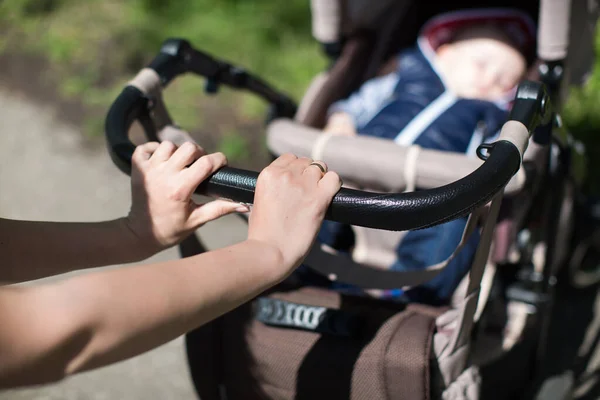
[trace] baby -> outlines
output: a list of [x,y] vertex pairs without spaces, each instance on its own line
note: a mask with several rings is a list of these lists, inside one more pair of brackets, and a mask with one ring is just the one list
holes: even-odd
[[[352,135],[361,134],[388,138],[405,145],[418,144],[421,136],[432,136],[429,130],[442,129],[441,133],[449,132],[450,136],[460,135],[470,139],[475,131],[483,129],[489,134],[496,134],[495,130],[505,122],[510,102],[513,98],[516,86],[526,72],[527,58],[534,48],[535,31],[529,17],[519,12],[510,10],[470,10],[450,13],[438,16],[426,24],[415,48],[399,53],[396,71],[367,82],[347,99],[335,103],[331,106],[325,132],[342,135]],[[446,146],[439,144],[423,147],[462,152],[466,150],[460,146]],[[441,128],[447,121],[459,122],[465,118],[470,120],[447,129]],[[483,128],[482,122],[490,126]]]
[[[336,135],[369,135],[393,140],[399,145],[417,145],[427,148],[475,155],[476,149],[482,142],[494,140],[505,121],[518,83],[523,77],[535,45],[535,29],[529,17],[517,11],[504,9],[456,11],[439,16],[426,23],[415,47],[398,54],[396,71],[370,80],[348,98],[334,103],[330,108],[325,132]],[[462,218],[430,228],[409,232],[396,249],[397,260],[390,268],[394,270],[420,269],[441,262],[450,256],[460,242],[467,218]],[[446,303],[470,267],[480,237],[476,232],[446,269],[431,282],[406,292],[400,290],[388,292],[390,297],[402,297],[406,300],[437,304]],[[341,239],[351,237],[350,227],[326,221],[319,235],[320,241],[343,250],[339,244],[352,242]]]

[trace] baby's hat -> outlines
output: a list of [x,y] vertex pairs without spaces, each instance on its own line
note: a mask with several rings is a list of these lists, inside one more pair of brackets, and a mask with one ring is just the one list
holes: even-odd
[[535,56],[536,36],[536,29],[533,21],[528,14],[515,9],[501,8],[495,8],[493,9],[470,9],[457,11],[441,14],[431,19],[424,25],[420,36],[427,41],[431,48],[435,50],[440,46],[452,41],[457,32],[470,26],[493,26],[500,29],[507,34],[511,40],[528,60],[532,60]]

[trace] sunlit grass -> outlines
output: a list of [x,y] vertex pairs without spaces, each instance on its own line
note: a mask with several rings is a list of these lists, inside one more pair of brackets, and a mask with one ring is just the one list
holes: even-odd
[[[91,0],[2,0],[0,4],[0,26],[5,32],[0,43],[0,51],[32,52],[45,56],[52,64],[52,73],[59,76],[59,93],[66,98],[79,99],[89,107],[107,108],[125,82],[158,52],[163,41],[170,37],[180,37],[188,40],[197,48],[254,72],[295,98],[300,98],[311,77],[324,68],[325,61],[310,34],[309,3],[303,0],[281,2],[273,0],[259,0],[250,2],[231,0],[201,0],[189,1],[135,0],[123,1]],[[203,123],[203,109],[198,106],[202,101],[204,79],[183,77],[172,83],[165,94],[170,111],[179,124],[190,129]],[[263,119],[266,108],[264,104],[251,96],[243,95],[236,99],[236,117],[240,119]],[[237,95],[227,91],[214,100],[231,103]],[[97,129],[99,121],[91,121],[83,125]]]

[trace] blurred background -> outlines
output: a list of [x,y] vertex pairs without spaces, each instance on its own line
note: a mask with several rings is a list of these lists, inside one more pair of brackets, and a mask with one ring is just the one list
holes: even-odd
[[[103,118],[108,106],[125,83],[156,54],[165,38],[183,36],[198,48],[225,60],[246,67],[296,99],[300,98],[312,77],[326,66],[326,61],[310,32],[310,10],[308,0],[256,0],[252,1],[226,0],[135,0],[121,1],[99,0],[1,0],[0,5],[0,70],[5,84],[61,106],[61,115],[81,128],[83,134],[91,138],[103,135]],[[165,93],[166,101],[176,121],[183,127],[198,135],[207,148],[225,152],[233,163],[244,166],[263,166],[266,154],[261,128],[266,108],[258,99],[225,89],[214,98],[207,97],[202,90],[203,80],[186,76],[175,81]],[[567,124],[588,146],[591,160],[600,160],[600,146],[593,145],[598,139],[595,133],[600,127],[600,72],[597,67],[587,87],[573,90],[563,116]],[[593,189],[600,192],[596,186],[597,179],[592,179]]]
[[[112,164],[104,147],[103,126],[107,109],[126,82],[157,53],[163,40],[170,37],[185,37],[196,47],[222,59],[247,68],[298,100],[312,78],[328,64],[311,34],[309,0],[134,0],[122,1],[100,0],[0,0],[0,189],[0,215],[14,218],[56,220],[100,220],[124,215],[129,205],[129,181]],[[265,165],[268,158],[262,130],[266,106],[255,98],[223,88],[217,97],[207,96],[203,90],[203,80],[189,76],[176,79],[165,93],[166,102],[175,121],[190,132],[210,151],[223,151],[235,166],[257,169]],[[184,358],[183,342],[179,339],[155,351],[119,365],[79,376],[60,384],[46,387],[0,393],[0,399],[194,399]],[[563,116],[565,122],[587,146],[590,178],[589,190],[600,195],[600,93],[600,72],[597,62],[593,75],[585,87],[572,90]],[[215,241],[230,236],[233,222],[226,219],[209,228]],[[177,251],[172,250],[156,256],[162,260],[178,257]],[[228,244],[224,240],[212,247]],[[600,51],[600,36],[596,46]]]
[[[3,79],[6,84],[64,106],[61,110],[64,117],[77,124],[88,138],[103,135],[103,121],[107,108],[126,82],[157,53],[164,39],[184,35],[194,46],[218,57],[250,69],[298,100],[312,77],[327,65],[310,33],[310,10],[308,0],[262,0],[247,2],[232,0],[205,0],[185,1],[141,0],[119,1],[93,0],[1,0],[0,5],[0,64],[3,75],[12,70],[11,80]],[[175,81],[165,93],[166,103],[178,124],[202,137],[202,144],[208,148],[225,152],[232,162],[248,166],[253,160],[259,166],[266,151],[260,131],[266,108],[255,98],[224,90],[212,99],[203,93],[203,80],[185,76]]]

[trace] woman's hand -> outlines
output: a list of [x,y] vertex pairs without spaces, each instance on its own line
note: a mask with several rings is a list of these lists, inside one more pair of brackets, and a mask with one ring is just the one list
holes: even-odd
[[335,172],[327,172],[327,167],[323,162],[319,162],[323,170],[315,165],[310,165],[313,160],[306,158],[298,158],[291,154],[284,154],[261,172],[258,179],[256,188],[254,206],[250,217],[248,239],[269,245],[278,252],[282,262],[282,279],[294,270],[307,255],[321,225],[326,211],[334,196],[341,188],[341,180]]
[[178,243],[203,224],[227,214],[235,212],[247,212],[248,208],[240,204],[218,199],[205,204],[196,204],[191,197],[198,185],[228,162],[222,153],[206,154],[202,148],[191,142],[187,142],[178,147],[169,140],[160,143],[150,142],[137,147],[132,158],[132,207],[127,219],[127,225],[140,240],[143,246],[147,246],[152,254]]

